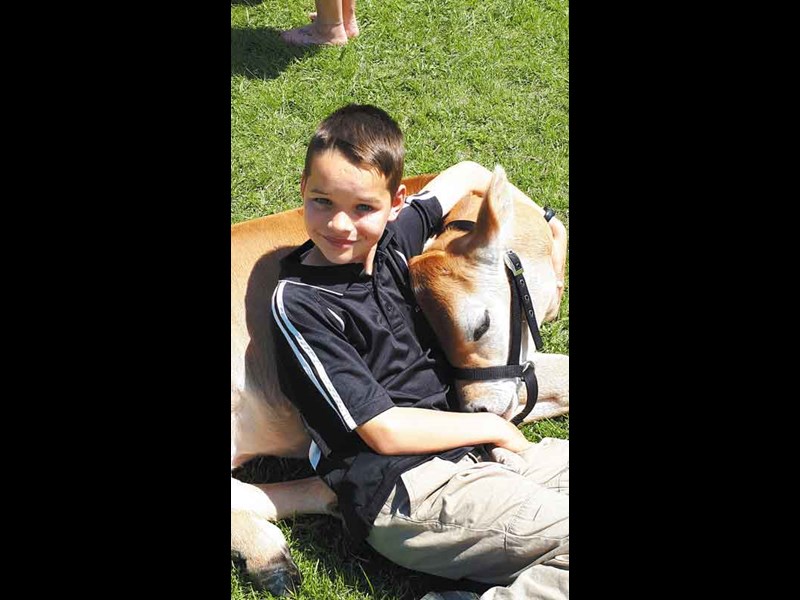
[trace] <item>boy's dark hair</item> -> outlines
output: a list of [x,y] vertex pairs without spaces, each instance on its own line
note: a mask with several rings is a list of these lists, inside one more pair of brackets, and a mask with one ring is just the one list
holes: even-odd
[[304,178],[309,176],[311,162],[314,156],[328,150],[334,149],[340,152],[348,161],[357,166],[371,168],[387,178],[390,193],[394,196],[402,179],[404,164],[404,141],[402,132],[396,122],[383,110],[371,105],[349,104],[335,111],[321,122],[308,145],[303,173]]

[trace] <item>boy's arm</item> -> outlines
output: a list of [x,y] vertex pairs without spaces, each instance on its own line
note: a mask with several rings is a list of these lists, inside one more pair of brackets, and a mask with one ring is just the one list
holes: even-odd
[[491,444],[519,453],[532,445],[513,424],[499,416],[491,413],[457,413],[415,408],[393,407],[374,417],[355,430],[370,448],[379,454],[392,455],[433,453],[469,445]]
[[[446,215],[461,198],[474,190],[485,190],[490,183],[492,172],[481,165],[472,161],[463,161],[443,171],[426,185],[422,191],[430,191],[437,197],[442,207],[442,214]],[[563,292],[563,284],[566,259],[567,235],[565,227],[555,216],[549,222],[554,241],[552,260],[556,273],[557,281],[561,283],[560,292]],[[511,188],[516,198],[523,198],[527,202],[532,202],[544,215],[545,211],[511,183]]]
[[[443,214],[447,214],[462,197],[473,191],[485,191],[488,187],[493,173],[485,167],[473,161],[463,161],[446,169],[425,185],[421,193],[426,190],[434,193],[440,202]],[[516,197],[523,198],[526,202],[531,202],[531,199],[512,184],[511,188]],[[544,215],[544,210],[533,202],[540,210]]]

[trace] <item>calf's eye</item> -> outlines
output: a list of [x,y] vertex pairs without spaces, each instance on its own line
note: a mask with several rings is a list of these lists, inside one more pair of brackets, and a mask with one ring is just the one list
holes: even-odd
[[486,332],[490,326],[490,317],[488,309],[484,313],[484,319],[481,325],[474,331],[473,336],[473,341],[478,341]]

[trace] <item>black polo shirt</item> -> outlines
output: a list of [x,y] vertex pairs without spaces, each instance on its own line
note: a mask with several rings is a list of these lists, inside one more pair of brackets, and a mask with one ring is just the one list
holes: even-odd
[[441,355],[429,327],[413,299],[408,282],[407,259],[420,253],[424,244],[442,220],[440,201],[427,192],[410,197],[396,220],[388,224],[376,251],[372,275],[365,275],[362,263],[322,267],[303,265],[301,259],[314,245],[310,240],[282,260],[279,280],[271,303],[281,389],[298,408],[313,441],[309,458],[318,475],[335,491],[349,533],[358,541],[367,536],[374,520],[400,474],[436,456],[446,460],[458,460],[471,450],[471,446],[434,454],[383,456],[373,452],[353,429],[394,406],[450,410],[450,389]]

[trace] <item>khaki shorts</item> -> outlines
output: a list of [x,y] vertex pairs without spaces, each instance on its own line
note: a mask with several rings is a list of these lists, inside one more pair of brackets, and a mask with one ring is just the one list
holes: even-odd
[[[380,553],[399,565],[419,571],[453,579],[463,578],[504,586],[509,585],[535,565],[556,565],[558,582],[553,585],[563,591],[545,597],[566,597],[568,585],[569,499],[569,443],[564,440],[546,438],[506,464],[491,461],[485,453],[470,453],[456,464],[436,458],[405,473],[392,492],[376,519],[367,541]],[[499,595],[490,597],[518,597]]]

